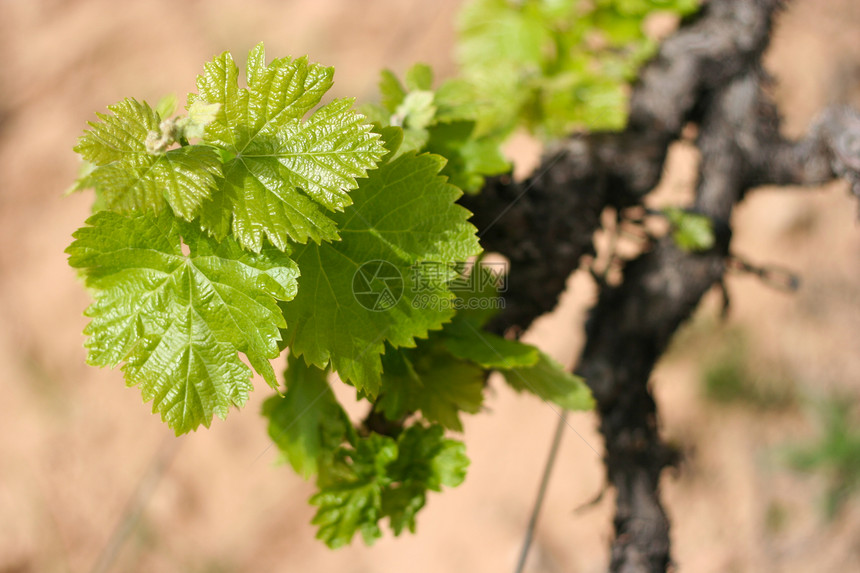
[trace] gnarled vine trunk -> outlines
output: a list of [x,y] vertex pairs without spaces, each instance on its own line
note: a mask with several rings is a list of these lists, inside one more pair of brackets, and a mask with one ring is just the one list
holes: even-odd
[[699,14],[683,24],[645,68],[633,90],[628,128],[619,133],[593,133],[572,136],[547,155],[533,176],[519,183],[503,177],[490,180],[481,194],[461,199],[472,212],[485,248],[508,256],[512,267],[505,309],[493,326],[499,332],[514,328],[525,330],[536,317],[553,309],[569,275],[578,267],[583,256],[594,253],[592,239],[606,207],[621,209],[639,204],[658,182],[670,144],[680,138],[685,125],[696,125],[701,164],[694,203],[687,208],[712,219],[716,240],[711,250],[695,253],[682,251],[668,238],[660,239],[638,257],[625,263],[619,283],[600,285],[600,296],[586,326],[586,344],[575,371],[584,376],[595,396],[605,443],[607,478],[617,494],[610,571],[624,573],[665,572],[671,561],[668,520],[659,497],[660,474],[677,456],[659,437],[656,406],[649,386],[650,374],[677,329],[690,316],[707,290],[721,283],[730,251],[732,209],[750,189],[765,184],[816,185],[837,177],[847,178],[860,197],[860,116],[853,110],[835,107],[824,112],[804,140],[790,141],[781,136],[778,113],[765,92],[769,79],[762,67],[762,56],[768,45],[773,22],[784,2],[780,0],[710,0]]

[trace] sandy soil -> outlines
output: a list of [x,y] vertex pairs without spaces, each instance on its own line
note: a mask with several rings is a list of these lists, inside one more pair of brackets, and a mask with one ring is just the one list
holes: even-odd
[[[128,95],[153,101],[168,92],[187,93],[204,60],[226,49],[240,55],[261,39],[271,55],[310,54],[312,59],[337,66],[337,94],[373,98],[377,70],[385,66],[401,72],[417,59],[431,63],[444,75],[451,72],[452,20],[458,1],[414,2],[383,0],[119,2],[103,0],[0,0],[0,427],[0,573],[90,571],[141,478],[171,434],[114,371],[92,369],[84,364],[82,311],[89,299],[65,261],[63,250],[88,212],[90,196],[61,197],[79,167],[71,148],[92,113]],[[860,235],[856,206],[840,183],[818,190],[761,190],[738,209],[735,251],[757,262],[786,266],[803,274],[803,288],[796,296],[777,293],[750,277],[731,277],[733,315],[726,325],[719,324],[717,298],[710,298],[653,378],[666,436],[688,453],[680,472],[665,477],[664,497],[673,522],[674,555],[680,572],[838,572],[860,570],[860,504],[852,501],[831,524],[823,520],[818,503],[825,483],[789,472],[776,455],[785,443],[812,438],[818,432],[804,405],[776,408],[714,404],[702,395],[703,366],[733,337],[743,336],[751,368],[779,375],[779,382],[807,400],[837,392],[860,393]],[[464,486],[433,497],[419,519],[418,534],[332,552],[314,540],[307,498],[312,488],[285,468],[276,466],[258,410],[267,392],[260,389],[242,412],[184,439],[114,564],[114,571],[205,572],[271,571],[414,572],[512,570],[556,418],[548,406],[494,384],[485,413],[467,419],[465,437],[473,465]],[[822,105],[838,99],[857,102],[860,7],[849,0],[799,0],[781,20],[768,64],[779,81],[774,88],[792,134],[801,134]],[[612,494],[587,509],[576,510],[602,491],[601,443],[593,415],[580,413],[570,419],[579,436],[566,434],[529,565],[529,571],[599,572],[605,569],[611,529]],[[581,342],[580,324],[595,291],[584,274],[576,274],[560,309],[537,323],[527,338],[570,365]],[[678,145],[657,202],[687,196],[695,174],[696,152]]]

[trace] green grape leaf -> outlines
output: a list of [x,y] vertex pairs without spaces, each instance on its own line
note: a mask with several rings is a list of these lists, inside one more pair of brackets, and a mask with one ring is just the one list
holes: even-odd
[[397,126],[403,128],[403,142],[394,157],[413,151],[426,151],[446,157],[447,162],[442,171],[452,183],[467,192],[477,192],[483,185],[485,176],[501,174],[511,169],[501,150],[501,138],[476,134],[475,130],[479,107],[475,105],[473,91],[467,82],[448,80],[436,92],[432,91],[433,72],[429,66],[418,64],[408,71],[406,81],[408,92],[390,71],[383,71],[379,87],[382,94],[382,105],[370,104],[362,108],[372,121],[382,126]]
[[317,534],[329,547],[334,548],[349,544],[357,532],[361,533],[366,543],[371,545],[381,534],[378,522],[387,516],[395,535],[399,535],[404,529],[415,530],[415,515],[426,504],[426,491],[441,491],[442,487],[456,487],[464,481],[469,461],[462,442],[444,437],[444,429],[438,425],[426,426],[417,423],[400,434],[396,441],[392,438],[376,434],[357,440],[354,447],[345,446],[338,449],[331,464],[322,466],[318,483],[320,491],[311,498],[311,504],[319,506],[312,523],[319,526]]
[[458,292],[458,312],[451,322],[445,325],[439,336],[441,343],[450,354],[459,359],[471,362],[485,369],[507,369],[537,365],[540,358],[540,351],[535,347],[516,340],[506,339],[482,329],[483,325],[497,312],[499,299],[497,284],[501,278],[489,267],[481,261],[473,265],[469,277],[470,284],[468,289]]
[[441,491],[443,486],[456,487],[464,481],[469,460],[465,453],[465,445],[460,441],[444,437],[444,430],[442,426],[435,424],[428,426],[414,424],[405,430],[398,438],[398,455],[388,468],[388,474],[392,482],[404,483],[419,482],[427,489],[434,491]]
[[505,0],[473,0],[465,5],[459,16],[460,41],[458,45],[458,55],[467,72],[472,69],[501,71],[507,69],[515,69],[515,66],[529,64],[538,67],[545,57],[546,43],[551,40],[550,29],[543,15],[533,9],[536,2],[528,0],[517,5]]
[[297,359],[290,354],[285,374],[286,382],[286,391],[283,396],[272,396],[263,405],[263,414],[268,420],[268,434],[281,451],[284,460],[288,461],[296,472],[306,479],[317,473],[321,457],[331,455],[346,438],[350,421],[334,396],[326,378],[327,371],[311,366],[307,366],[302,359]]
[[564,370],[562,366],[544,353],[540,353],[540,357],[537,363],[531,366],[519,367],[508,369],[499,369],[510,386],[519,392],[526,391],[534,394],[544,400],[552,402],[568,410],[589,410],[594,408],[594,402],[590,390],[581,378]]
[[151,133],[161,134],[161,117],[147,104],[130,99],[108,107],[111,114],[97,114],[101,122],[90,122],[91,129],[82,136],[75,150],[96,167],[78,181],[76,189],[93,188],[104,208],[123,213],[145,212],[160,213],[168,203],[175,214],[189,221],[195,217],[201,205],[211,194],[221,174],[221,161],[216,149],[204,146],[187,146],[152,154],[147,149],[147,139]]
[[457,53],[464,77],[474,87],[476,100],[481,103],[481,117],[478,123],[478,133],[483,134],[498,132],[506,134],[513,130],[520,118],[521,109],[531,96],[528,89],[524,89],[524,78],[533,76],[541,70],[547,48],[553,43],[549,25],[530,7],[535,2],[527,2],[517,6],[505,0],[473,0],[464,5],[458,20],[459,39]]
[[409,92],[395,112],[395,116],[397,120],[397,124],[401,125],[408,129],[412,129],[418,131],[424,129],[432,123],[436,112],[436,109],[433,103],[434,96],[432,91],[423,90]]
[[626,123],[629,83],[634,80],[641,65],[655,53],[655,44],[643,31],[644,19],[656,12],[672,12],[685,15],[695,10],[698,0],[603,0],[585,3],[571,0],[524,0],[513,2],[506,0],[471,0],[464,5],[458,24],[460,40],[458,54],[464,81],[473,87],[473,101],[481,103],[477,126],[478,134],[507,134],[521,124],[543,137],[560,137],[575,129],[621,130]]
[[534,346],[517,341],[506,339],[489,332],[477,329],[472,324],[455,320],[443,330],[443,342],[447,350],[455,357],[472,362],[486,369],[507,369],[532,366],[538,363],[540,355],[539,350]]
[[307,119],[302,119],[317,106],[332,84],[333,69],[310,63],[305,59],[278,58],[266,66],[263,45],[259,44],[249,54],[247,66],[247,88],[238,87],[238,69],[228,51],[207,63],[203,74],[197,79],[198,94],[189,95],[189,106],[198,101],[221,105],[215,120],[206,126],[204,140],[222,149],[225,159],[223,184],[203,206],[200,223],[218,239],[230,231],[244,248],[259,252],[265,238],[281,250],[286,250],[289,239],[300,243],[328,241],[338,238],[337,227],[324,210],[338,212],[352,203],[348,194],[385,153],[379,138],[362,116],[351,110],[352,100],[336,100],[317,108]]
[[383,70],[380,75],[380,79],[378,87],[381,95],[381,105],[391,114],[395,113],[397,109],[401,104],[406,96],[407,92],[393,72],[389,70]]
[[375,124],[374,128],[376,132],[380,134],[386,150],[386,155],[382,158],[381,163],[386,163],[394,159],[403,143],[404,136],[403,131],[400,127],[392,126],[383,127]]
[[641,39],[644,35],[642,28],[642,14],[632,13],[625,14],[609,10],[604,10],[595,13],[595,27],[600,30],[609,42],[615,46],[621,46]]
[[292,299],[296,295],[298,270],[294,262],[282,252],[269,247],[259,254],[248,253],[230,238],[219,243],[167,213],[156,217],[149,215],[128,216],[104,210],[87,219],[87,225],[74,233],[74,241],[67,250],[70,266],[84,270],[87,286],[93,290],[95,300],[85,313],[93,320],[86,326],[88,361],[93,365],[114,366],[126,360],[123,370],[128,384],[140,386],[145,401],[153,400],[153,409],[179,434],[210,424],[214,414],[224,419],[231,405],[242,406],[250,389],[250,371],[238,357],[238,351],[246,355],[252,367],[274,388],[278,385],[268,360],[278,355],[279,328],[286,326],[276,302]]
[[421,483],[410,483],[408,484],[399,484],[384,490],[382,497],[381,515],[389,518],[389,523],[393,532],[397,536],[407,529],[414,534],[416,527],[416,514],[426,505],[426,489]]
[[177,98],[175,94],[168,94],[160,99],[156,105],[155,111],[160,118],[167,118],[173,115],[176,109],[177,103]]
[[352,193],[356,205],[333,216],[343,237],[341,242],[302,245],[295,249],[294,258],[303,269],[297,298],[281,306],[287,323],[285,339],[292,351],[318,367],[324,367],[330,363],[340,377],[371,397],[378,393],[382,368],[380,356],[384,351],[386,341],[395,347],[414,347],[416,338],[426,337],[429,330],[439,329],[454,313],[450,303],[453,296],[446,288],[448,276],[420,276],[422,289],[415,289],[416,265],[429,261],[444,268],[480,252],[475,229],[467,220],[471,213],[454,202],[461,192],[438,175],[444,161],[438,156],[405,154],[381,166]]
[[382,515],[382,490],[391,483],[385,469],[398,455],[397,443],[390,437],[373,434],[358,441],[354,449],[341,448],[336,452],[334,460],[330,467],[321,468],[318,484],[320,491],[309,499],[311,504],[319,507],[311,523],[319,527],[316,537],[322,540],[331,548],[336,548],[350,543],[356,532],[361,532],[364,541],[369,545],[382,535],[378,523]]
[[429,65],[422,63],[417,63],[408,70],[405,76],[405,83],[409,91],[424,91],[432,89],[433,81],[433,73],[432,69]]
[[198,139],[203,137],[205,133],[205,126],[211,123],[217,119],[217,115],[220,108],[220,104],[210,104],[197,100],[192,103],[188,108],[188,116],[177,121],[177,127],[180,132],[181,136],[189,139],[193,138]]
[[456,281],[465,280],[465,284],[459,285],[466,288],[457,288],[457,305],[458,311],[452,325],[463,322],[467,322],[476,328],[482,328],[503,306],[504,300],[500,298],[499,287],[504,284],[504,276],[507,271],[506,264],[489,264],[480,257],[471,265],[471,269],[467,266],[461,269]]
[[656,11],[664,11],[675,12],[681,15],[685,15],[694,12],[698,7],[700,0],[613,0],[610,2],[606,3],[620,14],[632,16],[645,16]]
[[463,483],[470,460],[466,455],[466,447],[462,442],[444,437],[442,426],[434,425],[427,427],[417,424],[406,429],[397,440],[398,450],[397,459],[388,466],[388,473],[393,483],[382,492],[382,514],[388,517],[391,528],[395,535],[399,535],[405,528],[415,534],[415,517],[427,501],[427,490],[442,491],[442,486],[455,487]]
[[414,91],[407,94],[390,119],[392,125],[403,127],[403,141],[398,154],[421,150],[425,148],[429,137],[427,128],[433,121],[436,109],[433,103],[433,93],[429,91]]
[[96,165],[104,165],[124,160],[129,156],[134,156],[146,152],[144,142],[150,130],[157,130],[161,120],[157,113],[145,102],[141,102],[128,98],[121,102],[107,107],[111,114],[96,114],[101,122],[88,122],[92,129],[85,131],[74,150],[86,160]]
[[712,221],[707,216],[686,211],[676,207],[670,207],[663,210],[672,227],[672,239],[681,250],[688,252],[704,251],[713,247],[715,241]]
[[440,123],[459,121],[476,121],[481,113],[481,104],[478,100],[475,87],[467,81],[461,78],[453,78],[443,82],[435,92],[434,101],[437,107],[436,120]]
[[405,529],[415,532],[415,518],[418,511],[425,505],[427,490],[440,492],[443,486],[456,487],[464,481],[469,463],[464,444],[456,440],[445,438],[443,428],[438,425],[425,426],[417,424],[406,429],[398,438],[398,456],[388,467],[388,474],[393,483],[382,492],[382,514],[388,517],[393,532],[398,535]]
[[435,335],[429,339],[420,341],[415,349],[398,349],[388,348],[382,358],[383,368],[381,393],[376,405],[389,420],[397,420],[410,413],[420,411],[426,420],[439,423],[445,427],[457,431],[464,430],[458,412],[477,413],[480,409],[483,401],[484,373],[481,368],[463,360],[459,360],[447,352]]
[[495,175],[507,172],[511,168],[509,163],[505,158],[500,148],[501,139],[486,137],[475,137],[474,132],[476,125],[474,121],[452,121],[433,125],[427,131],[426,151],[444,156],[448,161],[442,173],[448,176],[453,184],[468,192],[478,192],[483,185],[485,176]]
[[552,136],[561,136],[569,132],[572,126],[585,126],[594,130],[622,130],[627,120],[627,91],[624,82],[617,78],[606,77],[598,74],[592,76],[580,73],[556,76],[552,81],[545,82],[540,90],[540,112],[534,120],[544,134]]
[[387,348],[383,358],[382,390],[376,404],[388,419],[397,420],[419,410],[425,419],[442,424],[446,428],[462,431],[460,412],[475,413],[481,408],[486,370],[535,366],[541,358],[538,348],[513,340],[508,340],[481,329],[482,325],[494,314],[498,301],[497,283],[500,278],[482,263],[475,263],[469,272],[458,275],[450,285],[457,285],[456,314],[439,332],[432,332],[427,340],[419,340],[415,349],[399,349]]

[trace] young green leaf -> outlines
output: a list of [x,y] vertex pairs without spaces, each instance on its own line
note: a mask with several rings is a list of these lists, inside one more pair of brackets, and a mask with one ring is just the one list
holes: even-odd
[[594,408],[594,402],[590,390],[581,378],[565,371],[562,366],[545,354],[541,353],[539,361],[534,365],[500,370],[509,385],[519,392],[526,391],[534,394],[544,400],[552,402],[568,410],[589,410]]
[[425,426],[417,424],[406,429],[398,438],[398,457],[387,467],[388,474],[393,483],[382,491],[382,514],[388,517],[393,532],[398,536],[405,528],[414,533],[416,525],[415,518],[418,511],[425,505],[427,490],[440,492],[443,486],[456,487],[464,481],[469,461],[465,453],[465,446],[462,442],[444,437],[443,427],[437,425]]
[[454,80],[445,81],[436,92],[432,91],[432,70],[424,64],[417,64],[406,73],[407,91],[392,72],[386,70],[382,74],[379,86],[383,105],[369,104],[361,108],[372,120],[382,126],[398,126],[403,128],[403,142],[397,155],[413,151],[426,151],[446,157],[447,162],[442,172],[455,185],[467,192],[478,191],[483,184],[485,176],[502,174],[511,168],[501,152],[501,139],[477,134],[475,130],[479,107],[475,105],[471,87],[465,82]]
[[406,72],[405,81],[408,90],[413,92],[431,90],[433,83],[433,73],[432,69],[429,65],[422,63],[416,63]]
[[406,529],[413,533],[416,529],[416,518],[418,513],[426,504],[426,489],[421,483],[410,483],[406,484],[398,484],[383,490],[381,509],[381,515],[389,518],[389,524],[395,536],[399,536]]
[[394,73],[389,70],[382,70],[378,86],[381,96],[381,104],[390,114],[394,114],[403,101],[406,96],[407,92]]
[[390,119],[392,125],[402,126],[404,130],[404,140],[399,153],[405,153],[411,151],[421,151],[427,143],[429,135],[426,128],[432,123],[436,110],[433,104],[433,93],[429,91],[415,91],[409,92]]
[[[356,204],[344,212],[333,215],[343,237],[343,241],[296,247],[294,257],[303,270],[298,297],[281,307],[287,322],[285,339],[292,351],[320,368],[331,364],[341,377],[368,395],[375,396],[379,389],[382,367],[380,358],[386,341],[393,346],[415,346],[415,337],[425,337],[429,331],[440,328],[455,313],[444,303],[453,297],[446,288],[446,277],[430,277],[423,293],[410,288],[417,263],[431,261],[442,266],[465,260],[481,251],[473,227],[467,220],[471,214],[454,201],[462,193],[438,175],[444,160],[436,156],[407,154],[381,166],[352,193]],[[439,303],[421,308],[419,297],[430,295]]]
[[168,118],[174,114],[177,104],[177,99],[176,94],[168,94],[160,99],[156,105],[155,110],[159,117],[163,119]]
[[361,532],[366,544],[372,544],[381,534],[378,521],[387,517],[396,536],[407,528],[414,533],[416,513],[425,505],[427,491],[441,491],[443,486],[455,487],[464,481],[469,462],[462,442],[445,438],[443,428],[437,425],[427,426],[415,424],[400,434],[396,441],[392,438],[376,434],[358,440],[354,447],[343,447],[338,450],[331,465],[321,466],[318,484],[320,491],[311,498],[311,503],[319,508],[312,522],[320,527],[316,536],[333,548],[349,544],[356,532]]
[[388,474],[392,482],[404,483],[415,482],[421,483],[425,489],[440,492],[443,486],[456,487],[464,481],[469,461],[465,453],[465,445],[460,441],[444,437],[444,429],[439,425],[430,425],[414,424],[405,430],[398,438],[398,455],[388,468]]
[[698,0],[602,0],[595,2],[531,0],[470,0],[460,14],[458,56],[463,68],[463,79],[473,86],[476,101],[482,103],[478,133],[509,133],[520,124],[545,137],[560,137],[575,129],[621,130],[626,123],[629,85],[636,77],[639,67],[656,52],[656,44],[645,35],[643,23],[654,12],[675,12],[682,16],[695,10]]
[[456,319],[443,330],[442,341],[448,351],[455,357],[472,362],[486,369],[509,369],[519,367],[526,367],[534,365],[539,361],[540,353],[536,347],[514,340],[506,339],[484,330],[480,330],[470,323]]
[[290,355],[285,375],[286,381],[286,391],[283,396],[272,396],[263,405],[263,415],[268,418],[268,433],[283,455],[297,473],[306,479],[318,472],[320,459],[331,455],[346,438],[350,422],[331,390],[326,377],[328,371],[304,364],[304,360]]
[[336,452],[334,461],[331,466],[322,468],[318,482],[321,491],[310,498],[310,503],[319,507],[311,523],[319,526],[317,537],[322,540],[332,549],[349,544],[356,532],[360,531],[365,542],[369,545],[382,535],[378,523],[382,515],[382,491],[391,483],[386,471],[387,465],[398,457],[397,443],[390,437],[373,434],[359,441],[354,449],[342,448]]
[[215,119],[205,127],[205,141],[221,148],[225,157],[224,178],[220,187],[203,207],[200,223],[218,239],[230,231],[244,248],[259,252],[265,237],[281,250],[287,249],[288,239],[301,243],[328,241],[338,238],[337,228],[323,210],[338,211],[351,204],[348,192],[384,154],[384,148],[363,117],[351,110],[352,100],[337,100],[316,109],[307,119],[302,120],[321,100],[332,84],[333,69],[310,63],[305,59],[278,58],[266,66],[263,45],[259,44],[250,52],[247,67],[247,88],[238,87],[238,69],[229,53],[225,53],[206,64],[204,74],[197,78],[198,94],[189,96],[189,104],[199,101],[222,104]]
[[397,420],[410,413],[420,411],[426,420],[439,423],[445,427],[457,431],[463,430],[459,412],[477,413],[482,405],[485,376],[482,368],[463,360],[459,360],[444,350],[437,336],[431,335],[430,340],[421,340],[415,349],[398,349],[388,348],[382,358],[383,367],[382,386],[377,406],[389,420]]
[[195,217],[203,201],[209,197],[221,172],[221,162],[216,150],[205,146],[187,146],[156,153],[148,151],[146,142],[151,133],[161,134],[161,117],[146,104],[130,98],[108,108],[112,114],[97,114],[101,122],[90,122],[92,129],[85,132],[75,150],[97,167],[79,180],[76,189],[94,188],[105,209],[125,213],[144,212],[161,213],[168,203],[175,214],[189,221]]
[[216,120],[221,105],[217,103],[211,104],[198,100],[189,105],[187,116],[176,121],[176,125],[181,137],[188,139],[198,139],[203,137],[205,133],[205,127]]
[[442,173],[450,177],[451,183],[468,192],[478,192],[483,185],[486,176],[497,175],[509,171],[510,167],[501,150],[501,139],[475,136],[476,125],[474,121],[439,122],[427,130],[427,138],[426,151],[437,154],[449,159]]
[[686,211],[676,207],[671,207],[663,210],[672,227],[671,237],[680,249],[689,252],[703,251],[711,248],[714,244],[713,223],[707,216]]
[[535,2],[530,1],[514,4],[504,0],[472,0],[464,5],[458,17],[459,37],[457,55],[463,71],[463,77],[471,83],[475,91],[475,99],[482,104],[478,131],[482,134],[497,132],[506,134],[513,130],[520,118],[521,110],[531,96],[530,90],[524,83],[525,78],[539,74],[548,49],[552,47],[552,35],[548,24],[534,8]]
[[[236,355],[244,352],[253,368],[274,388],[278,384],[268,360],[278,355],[279,328],[286,326],[276,302],[292,299],[296,295],[298,270],[289,256],[271,247],[256,255],[243,250],[230,238],[218,243],[197,229],[182,224],[167,212],[157,217],[146,215],[127,216],[103,210],[87,220],[87,225],[74,233],[75,240],[67,250],[70,266],[83,270],[96,301],[85,312],[92,320],[86,328],[89,363],[101,366],[114,366],[126,360],[123,370],[128,384],[140,386],[145,401],[153,400],[153,408],[178,434],[194,430],[200,423],[208,427],[214,414],[225,418],[230,405],[242,406],[250,388],[250,371]],[[183,254],[183,243],[190,251],[188,255]]]
[[447,351],[454,357],[471,362],[485,369],[507,369],[536,365],[540,358],[540,351],[534,346],[515,340],[506,339],[487,331],[482,328],[496,312],[498,307],[493,303],[499,300],[499,294],[496,284],[500,278],[494,275],[488,267],[482,264],[474,264],[470,275],[473,288],[459,293],[460,310],[450,323],[446,324],[438,336]]

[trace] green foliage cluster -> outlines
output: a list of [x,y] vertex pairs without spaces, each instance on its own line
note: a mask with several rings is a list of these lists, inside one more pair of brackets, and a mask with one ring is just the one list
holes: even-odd
[[697,9],[699,0],[474,0],[465,5],[459,21],[460,39],[458,57],[462,67],[464,88],[473,90],[472,100],[478,103],[482,111],[478,129],[480,133],[505,134],[521,125],[543,136],[557,137],[578,129],[618,130],[625,126],[629,85],[635,78],[641,65],[656,52],[657,43],[647,36],[644,29],[645,19],[661,12],[685,17]]
[[509,164],[501,152],[500,146],[503,140],[500,136],[492,136],[476,132],[481,115],[481,107],[475,103],[473,94],[460,79],[452,79],[444,82],[433,91],[433,71],[426,64],[416,64],[405,74],[405,85],[389,69],[382,72],[379,87],[381,98],[380,104],[367,104],[362,109],[373,122],[381,126],[402,127],[404,140],[398,153],[422,149],[446,158],[447,162],[441,173],[449,177],[451,183],[468,192],[476,192],[482,187],[485,176],[501,174],[509,170]]
[[[167,98],[154,107],[130,98],[111,106],[85,132],[75,148],[85,162],[75,190],[95,190],[93,213],[67,250],[70,265],[78,270],[95,300],[86,311],[88,362],[96,366],[121,367],[125,378],[178,435],[195,430],[247,402],[255,371],[276,393],[263,404],[269,434],[283,457],[303,478],[315,478],[318,537],[333,548],[349,543],[358,532],[368,544],[381,535],[380,523],[386,519],[394,535],[413,530],[428,493],[463,482],[468,464],[464,444],[446,434],[463,431],[462,415],[481,411],[488,376],[495,370],[512,387],[569,410],[594,406],[586,385],[533,346],[491,334],[483,328],[499,306],[498,277],[482,264],[482,251],[468,211],[456,202],[463,192],[479,192],[485,178],[511,169],[499,146],[520,125],[549,137],[577,128],[619,129],[625,121],[626,87],[655,46],[643,33],[643,21],[657,10],[688,14],[696,0],[471,0],[460,18],[462,76],[434,85],[432,69],[419,63],[400,80],[388,70],[381,74],[381,102],[354,110],[351,98],[325,101],[335,70],[302,59],[277,58],[267,63],[262,43],[249,52],[243,81],[230,52],[206,63],[182,115],[174,117],[176,98]],[[336,377],[394,429],[381,433],[348,419],[329,383]],[[710,229],[689,216],[672,222],[692,248],[707,248]],[[269,361],[287,352],[283,387]],[[381,296],[370,306],[358,296],[358,285]],[[454,289],[467,278],[478,288]]]
[[427,491],[441,491],[442,486],[455,487],[463,481],[469,461],[462,442],[445,437],[443,425],[415,422],[396,437],[371,433],[360,436],[335,398],[327,380],[327,371],[305,364],[303,360],[290,356],[286,374],[287,388],[283,397],[275,396],[265,402],[262,413],[269,418],[269,433],[284,457],[299,474],[307,478],[316,475],[319,492],[311,498],[311,503],[319,507],[313,523],[319,526],[318,536],[333,548],[348,544],[358,531],[369,544],[382,535],[378,522],[387,517],[396,536],[406,529],[415,532],[415,515],[425,504]]
[[[465,263],[482,252],[467,211],[455,202],[462,192],[451,180],[475,188],[486,174],[508,168],[495,145],[474,135],[474,120],[439,92],[430,91],[430,71],[420,66],[411,71],[401,97],[389,93],[387,104],[401,120],[371,123],[345,99],[321,103],[332,82],[333,70],[301,59],[279,58],[267,64],[262,44],[248,54],[245,87],[239,84],[239,70],[228,52],[207,63],[182,117],[174,117],[170,99],[154,107],[130,98],[112,106],[84,133],[75,149],[88,164],[75,188],[96,190],[95,211],[67,249],[70,265],[80,271],[95,300],[87,310],[88,362],[100,366],[121,366],[128,385],[139,387],[144,398],[179,435],[205,425],[247,402],[253,370],[278,392],[264,407],[270,434],[288,462],[304,477],[316,476],[320,492],[313,497],[320,538],[333,547],[348,543],[358,530],[368,543],[380,535],[378,521],[388,518],[395,534],[415,527],[415,513],[424,505],[427,492],[461,483],[468,463],[462,442],[444,437],[445,430],[463,431],[460,414],[480,411],[488,371],[499,369],[513,386],[570,408],[589,408],[592,400],[583,383],[529,345],[494,336],[481,329],[490,315],[486,310],[498,295],[487,271],[476,265],[486,288],[457,297],[450,287]],[[421,274],[422,290],[407,288],[384,309],[366,307],[355,293],[355,278],[366,262],[381,261],[405,279],[430,262],[444,272]],[[354,427],[334,398],[326,376],[332,372],[355,389],[357,396],[392,421],[407,422],[400,436],[381,435]],[[284,392],[269,361],[288,348],[289,361]],[[428,150],[446,149],[452,162]]]

